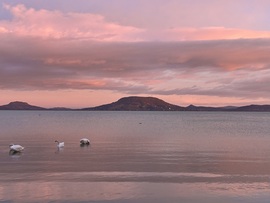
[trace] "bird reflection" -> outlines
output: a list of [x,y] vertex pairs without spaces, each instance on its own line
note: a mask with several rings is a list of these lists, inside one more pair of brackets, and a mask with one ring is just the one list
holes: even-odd
[[80,147],[82,148],[86,148],[90,147],[90,144],[82,144],[81,142]]
[[80,149],[83,150],[90,150],[90,146],[92,145],[89,144],[80,144]]
[[9,156],[13,158],[20,158],[22,154],[22,152],[18,151],[10,150],[9,152]]
[[59,148],[59,146],[55,152],[55,154],[59,154],[63,152],[64,150],[64,148]]

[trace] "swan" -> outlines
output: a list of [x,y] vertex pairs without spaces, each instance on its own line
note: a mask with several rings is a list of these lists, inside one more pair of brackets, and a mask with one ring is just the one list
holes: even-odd
[[24,150],[24,149],[25,148],[20,145],[10,144],[9,147],[10,147],[10,151],[16,152],[20,152]]
[[55,141],[57,144],[58,149],[59,148],[63,148],[64,146],[64,142],[60,142],[56,140]]
[[86,138],[82,138],[80,141],[80,144],[83,145],[89,145],[90,144],[90,140]]

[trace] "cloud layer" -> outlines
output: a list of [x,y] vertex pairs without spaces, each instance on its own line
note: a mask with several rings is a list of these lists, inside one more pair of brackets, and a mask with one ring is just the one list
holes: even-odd
[[67,12],[67,13],[55,10],[52,11],[43,9],[39,10],[28,8],[21,4],[13,6],[4,3],[4,7],[13,17],[9,20],[4,20],[0,21],[0,33],[13,34],[19,36],[37,37],[59,39],[83,39],[95,41],[112,42],[119,41],[123,42],[152,41],[178,41],[201,40],[239,39],[242,38],[270,38],[270,31],[241,29],[222,27],[176,27],[168,29],[169,28],[149,29],[122,25],[116,22],[109,21],[103,16],[99,14]]
[[13,33],[19,36],[27,36],[58,39],[62,38],[73,39],[84,39],[100,41],[130,41],[131,39],[136,41],[136,34],[142,32],[142,30],[134,27],[117,25],[117,23],[107,22],[103,16],[95,14],[83,13],[64,13],[59,11],[37,10],[31,8],[29,9],[22,5],[18,5],[13,7],[5,4],[5,8],[10,11],[13,17],[11,21],[4,21],[0,22],[0,33]]
[[[267,95],[268,88],[270,60],[269,56],[270,50],[270,40],[232,40],[193,42],[174,42],[108,43],[100,43],[89,41],[43,40],[24,37],[20,38],[2,34],[0,62],[0,85],[2,89],[30,89],[35,90],[46,89],[82,89],[111,90],[127,92],[131,94],[141,93],[178,94],[226,95],[243,96],[258,95],[258,90],[262,96]],[[258,83],[257,92],[254,91],[254,81]]]
[[114,22],[110,22],[100,15],[85,13],[64,13],[59,11],[35,10],[21,5],[13,6],[5,5],[6,9],[11,12],[13,19],[0,21],[0,89],[5,90],[36,91],[82,90],[101,90],[133,95],[137,94],[165,96],[171,95],[182,96],[232,98],[242,100],[258,99],[270,102],[269,88],[270,76],[270,46],[269,31],[253,31],[218,27],[198,28],[175,28],[154,33],[153,31],[129,26],[124,26]]

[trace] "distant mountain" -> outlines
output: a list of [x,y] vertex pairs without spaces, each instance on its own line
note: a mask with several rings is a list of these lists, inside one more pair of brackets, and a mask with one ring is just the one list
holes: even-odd
[[270,105],[247,105],[249,106],[244,106],[236,108],[235,111],[246,111],[261,112],[270,112]]
[[219,109],[226,110],[234,110],[238,108],[237,106],[225,106],[223,107],[219,107]]
[[185,111],[245,111],[262,112],[270,112],[270,105],[253,105],[237,107],[235,106],[215,107],[209,107],[197,106],[191,105],[187,107],[186,106]]
[[233,106],[217,107],[210,107],[198,106],[190,105],[186,107],[177,106],[166,102],[160,99],[153,97],[144,97],[133,96],[127,97],[122,98],[117,101],[112,103],[99,106],[80,109],[72,109],[63,107],[47,108],[36,106],[31,105],[25,102],[16,101],[8,104],[0,106],[0,110],[41,110],[62,111],[78,110],[99,111],[238,111],[261,112],[270,112],[270,105],[252,105],[237,107]]
[[46,110],[46,109],[41,107],[29,105],[29,104],[25,102],[15,101],[16,102],[12,102],[6,105],[0,106],[0,110]]
[[113,111],[184,111],[185,109],[186,108],[182,107],[168,103],[160,99],[152,97],[139,97],[134,96],[130,97],[126,97],[122,98],[117,101],[110,104],[103,105],[91,108],[86,108],[82,110],[92,110]]
[[220,111],[223,110],[219,107],[208,107],[198,106],[190,105],[186,107],[185,106],[185,111]]
[[73,109],[62,107],[53,107],[55,108],[50,108],[46,110],[57,111],[69,111],[73,110]]
[[243,111],[266,112],[270,112],[270,105],[254,105],[238,107],[234,106],[216,107],[210,107],[198,106],[190,105],[186,107],[183,107],[171,104],[164,101],[160,99],[153,97],[141,97],[134,96],[130,97],[126,97],[122,98],[117,101],[112,103],[90,108],[85,108],[81,110],[90,110],[113,111]]

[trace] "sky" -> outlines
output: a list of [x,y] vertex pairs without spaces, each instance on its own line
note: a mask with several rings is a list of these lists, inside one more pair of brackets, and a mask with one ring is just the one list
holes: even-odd
[[167,102],[182,106],[187,106],[191,104],[199,106],[239,106],[253,104],[270,104],[270,4],[270,0],[116,0],[30,0],[26,1],[18,0],[0,0],[0,106],[13,101],[24,101],[34,105],[45,107],[68,107],[72,108],[89,107],[110,103],[127,96],[148,96],[157,97]]

